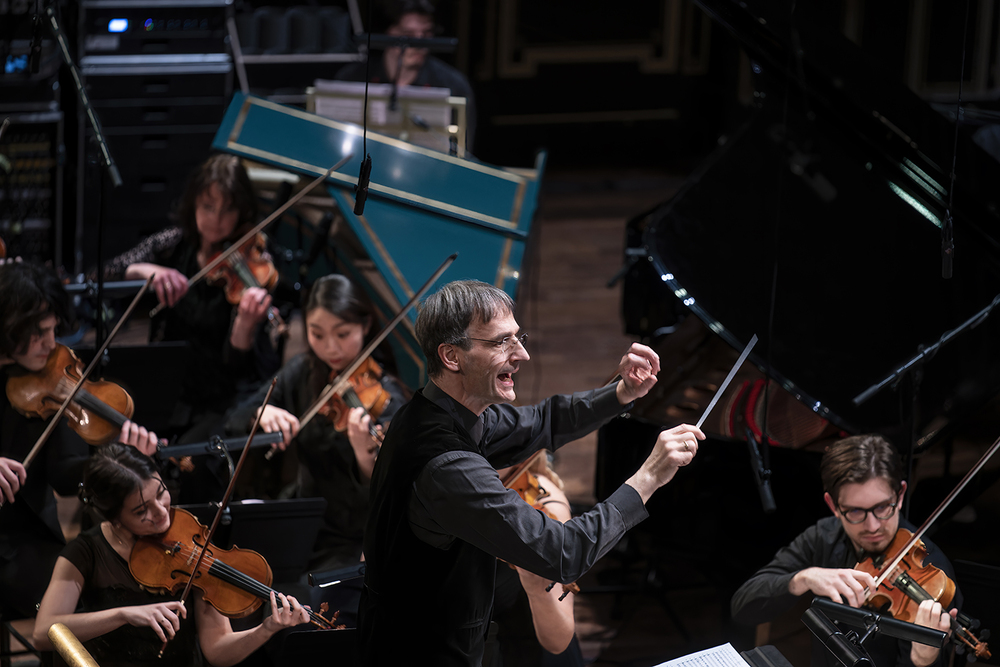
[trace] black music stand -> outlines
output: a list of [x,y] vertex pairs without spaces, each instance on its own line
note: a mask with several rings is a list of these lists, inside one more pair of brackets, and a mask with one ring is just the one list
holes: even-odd
[[765,645],[745,651],[739,653],[752,667],[792,667],[792,665],[778,649],[772,645]]

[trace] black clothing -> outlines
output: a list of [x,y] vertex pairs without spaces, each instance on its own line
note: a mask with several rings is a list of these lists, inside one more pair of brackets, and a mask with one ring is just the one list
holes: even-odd
[[[130,574],[128,563],[110,546],[98,525],[79,536],[67,545],[61,554],[82,573],[84,581],[77,612],[91,612],[114,608],[160,603],[174,598],[148,591],[142,588]],[[202,664],[201,650],[198,646],[193,604],[187,604],[187,618],[182,618],[179,632],[167,645],[162,659],[156,658],[163,643],[151,628],[126,624],[108,633],[82,643],[102,667],[127,667],[151,664],[182,667]]]
[[[365,536],[367,568],[359,625],[364,665],[400,663],[417,654],[430,663],[446,665],[480,665],[492,604],[496,556],[559,582],[575,581],[646,514],[638,493],[626,485],[587,514],[565,523],[549,519],[522,501],[516,492],[504,489],[495,469],[516,464],[543,447],[557,447],[581,436],[622,411],[613,388],[550,398],[535,406],[492,405],[479,418],[430,383],[394,416],[372,479],[372,509]],[[419,601],[421,614],[436,620],[429,626],[413,622],[413,601]]]
[[[853,568],[860,560],[838,517],[826,517],[801,533],[791,544],[779,550],[771,562],[762,568],[737,590],[731,601],[732,616],[737,622],[752,625],[770,621],[795,605],[797,597],[788,592],[789,582],[796,573],[809,567],[838,568]],[[910,658],[910,643],[879,635],[868,640],[865,645],[876,667],[913,667]],[[950,561],[933,543],[924,539],[928,554],[925,562],[940,568],[954,581],[955,576]],[[821,644],[815,639],[812,644],[812,667],[840,667],[840,662]],[[936,665],[947,665],[949,652],[947,648],[942,650]],[[956,590],[952,606],[960,608],[962,601],[961,591]],[[915,530],[905,519],[900,518],[899,527]]]
[[[53,490],[61,496],[75,496],[90,451],[88,446],[63,420],[54,430],[27,470],[27,481],[15,497],[15,503],[4,502],[0,512],[0,612],[5,616],[33,617],[50,579],[53,566],[65,542],[59,522]],[[0,456],[22,462],[46,427],[49,420],[25,418],[12,407],[5,391],[0,390]],[[0,383],[6,388],[8,367],[0,368]]]
[[576,636],[562,653],[554,654],[544,649],[537,638],[529,601],[518,574],[514,569],[503,563],[497,564],[494,600],[493,622],[498,626],[497,637],[501,667],[583,667],[584,661]]
[[[185,296],[172,308],[165,308],[153,319],[151,339],[155,341],[187,341],[190,347],[182,373],[182,392],[176,405],[170,435],[182,434],[207,421],[220,422],[223,414],[242,397],[250,394],[277,370],[280,358],[267,339],[266,325],[260,325],[254,347],[246,351],[235,349],[230,342],[230,329],[238,307],[228,302],[223,287],[202,280],[190,288]],[[109,262],[105,269],[105,279],[120,279],[129,265],[148,262],[175,269],[189,278],[199,271],[197,244],[186,239],[179,228],[173,226],[150,237],[137,246]],[[220,433],[221,429],[211,424],[192,433],[190,437],[177,439],[178,444],[207,440],[207,435]],[[182,502],[195,502],[189,498],[183,498]]]
[[[448,88],[453,96],[466,98],[466,149],[470,154],[473,148],[476,128],[476,107],[472,88],[467,78],[455,68],[436,57],[428,55],[423,66],[410,86]],[[365,82],[367,62],[347,63],[338,70],[335,76],[337,80]],[[372,63],[372,71],[370,75],[370,83],[393,83],[384,66],[384,60],[381,56],[376,63]]]
[[[328,418],[318,415],[299,432],[294,440],[299,461],[298,489],[296,495],[300,497],[324,497],[327,501],[324,520],[308,564],[308,570],[331,570],[358,564],[361,558],[363,533],[369,510],[369,483],[361,478],[354,452],[346,432],[338,432]],[[311,406],[327,383],[330,368],[307,351],[290,360],[277,374],[277,382],[269,403],[300,417]],[[268,388],[264,385],[257,393],[233,411],[227,421],[227,429],[233,432],[247,432]],[[392,376],[383,375],[382,386],[392,397],[376,423],[386,425],[406,399],[405,391]]]

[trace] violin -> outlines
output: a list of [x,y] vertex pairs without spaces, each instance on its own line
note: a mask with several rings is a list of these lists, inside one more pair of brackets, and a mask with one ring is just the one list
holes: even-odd
[[[192,514],[181,508],[171,507],[171,527],[161,535],[139,537],[130,554],[129,568],[136,581],[144,587],[167,590],[174,595],[190,581],[201,590],[204,599],[222,614],[231,618],[243,618],[256,611],[271,592],[272,572],[266,560],[257,552],[241,548],[222,549],[208,543],[208,528],[200,523]],[[307,609],[312,624],[324,629],[343,629],[343,625],[336,625],[337,611],[330,620],[324,617],[328,605],[324,603],[319,614]],[[191,570],[200,552],[207,548],[207,552],[193,576]]]
[[[368,356],[364,361],[350,376],[348,385],[339,393],[334,393],[326,403],[319,408],[319,413],[325,416],[331,421],[338,432],[346,432],[350,410],[359,407],[364,409],[371,418],[369,432],[380,445],[384,437],[374,423],[383,413],[391,400],[391,396],[383,387],[380,381],[383,373],[382,368]],[[335,371],[330,374],[329,383],[333,382],[339,373]]]
[[[955,584],[942,570],[924,561],[927,554],[925,544],[919,539],[914,540],[912,531],[900,527],[882,556],[870,557],[857,564],[854,569],[868,573],[880,584],[869,595],[865,605],[882,613],[890,612],[894,619],[913,623],[919,604],[926,600],[937,600],[945,609],[951,603],[955,592]],[[977,659],[989,659],[991,654],[985,641],[980,641],[972,632],[978,628],[979,622],[960,613],[951,622],[953,640],[968,648]],[[905,548],[907,552],[896,562],[897,558]]]
[[[227,254],[223,261],[219,262],[207,273],[206,278],[211,284],[222,284],[228,303],[238,305],[245,290],[251,287],[262,287],[269,291],[273,290],[279,280],[279,275],[266,250],[266,236],[262,233],[258,233],[242,244],[236,251]],[[276,308],[272,306],[268,312],[268,321],[273,330],[280,335],[287,334],[287,327]],[[223,253],[221,251],[211,256],[206,263],[207,267]]]
[[[359,407],[365,410],[370,418],[368,429],[371,436],[380,448],[385,436],[375,422],[381,416],[391,400],[391,396],[381,384],[382,367],[367,355],[349,377],[347,382],[339,392],[332,392],[327,399],[314,405],[315,411],[309,411],[312,415],[319,414],[328,418],[333,424],[336,431],[343,433],[347,429],[350,410]],[[340,374],[336,371],[331,371],[327,390],[333,385]],[[270,449],[265,455],[265,460],[270,461],[273,457],[276,449]],[[302,426],[310,419],[303,417]]]
[[[6,386],[6,392],[11,405],[25,417],[47,419],[57,412],[65,398],[84,373],[83,364],[71,349],[58,343],[41,371],[33,372],[16,369],[12,371]],[[70,427],[89,445],[106,445],[117,438],[123,425],[134,414],[134,405],[131,397],[123,388],[113,382],[85,380],[82,386],[65,412]]]
[[[542,485],[538,475],[531,470],[542,459],[547,465],[547,451],[543,449],[537,452],[530,458],[507,473],[501,480],[506,488],[516,491],[521,499],[553,520],[559,520],[546,506],[543,500],[551,494]],[[562,584],[562,594],[559,598],[560,602],[571,592],[575,594],[581,592],[576,582]],[[553,582],[546,588],[546,592],[550,591],[557,582]]]

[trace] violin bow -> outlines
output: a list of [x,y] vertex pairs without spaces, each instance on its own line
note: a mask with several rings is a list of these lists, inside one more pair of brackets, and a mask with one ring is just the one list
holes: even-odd
[[[258,430],[263,409],[268,403],[278,380],[274,376],[267,391],[266,395],[248,436],[244,447],[222,499],[219,504],[217,512],[209,529],[205,540],[205,544],[201,549],[193,568],[179,600],[184,605],[202,563],[233,492],[238,477],[246,460],[252,441]],[[169,640],[165,640],[159,652],[159,657],[162,657]]]
[[322,406],[335,394],[343,390],[349,382],[351,376],[404,317],[410,308],[425,294],[457,257],[458,253],[454,253],[447,258],[386,326],[381,331],[361,352],[355,360],[339,374],[337,380],[325,387],[318,398],[300,420],[300,429],[306,425],[319,411]]
[[996,452],[1000,447],[1000,438],[998,438],[976,464],[969,471],[951,492],[925,521],[889,564],[885,567],[880,575],[875,581],[875,588],[869,592],[869,596],[873,595],[878,588],[922,537],[929,528],[941,515],[947,507]]
[[[245,234],[228,248],[222,252],[188,280],[189,287],[200,281],[220,264],[225,261],[248,241],[301,199],[312,190],[345,164],[353,157],[353,153],[349,153],[339,161],[297,193],[281,206]],[[150,311],[150,317],[156,316],[165,306],[162,302]]]
[[135,296],[127,309],[119,319],[114,328],[98,350],[78,381],[64,400],[62,404],[23,461],[22,464],[26,469],[34,459],[53,431],[70,403],[76,395],[86,379],[103,357],[104,353],[151,284],[152,276],[150,276],[143,285]]

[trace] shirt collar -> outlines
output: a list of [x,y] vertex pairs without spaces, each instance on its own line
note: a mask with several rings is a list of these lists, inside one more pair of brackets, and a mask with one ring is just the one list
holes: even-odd
[[474,441],[478,444],[482,438],[484,430],[484,423],[482,417],[476,415],[437,386],[433,381],[429,380],[423,390],[423,395],[443,409],[470,434]]

